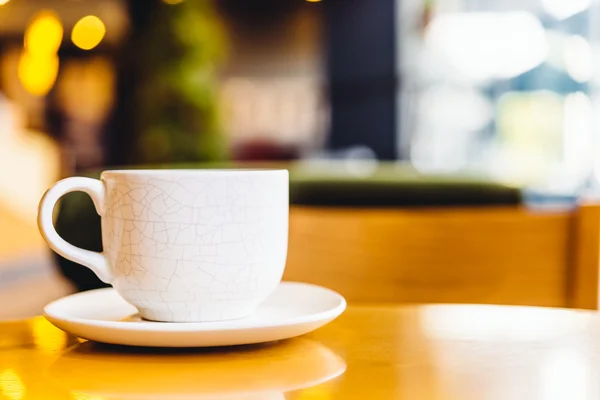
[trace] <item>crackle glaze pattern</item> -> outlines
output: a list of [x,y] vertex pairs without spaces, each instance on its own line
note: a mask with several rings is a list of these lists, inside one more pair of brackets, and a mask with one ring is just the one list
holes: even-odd
[[283,274],[287,250],[288,220],[288,171],[146,171],[142,172],[104,172],[101,179],[106,189],[102,217],[102,231],[104,252],[114,277],[111,283],[124,298],[138,308],[142,316],[148,319],[163,321],[208,321],[240,318],[248,315],[276,288]]

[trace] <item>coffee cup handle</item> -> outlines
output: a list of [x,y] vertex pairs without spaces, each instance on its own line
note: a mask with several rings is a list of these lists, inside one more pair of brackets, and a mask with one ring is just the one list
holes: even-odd
[[71,177],[59,181],[53,187],[46,191],[40,202],[38,210],[38,227],[41,234],[52,250],[65,258],[89,268],[105,283],[111,283],[114,278],[107,259],[103,253],[86,250],[75,246],[62,239],[56,231],[54,226],[53,215],[54,209],[56,204],[61,197],[70,192],[79,191],[87,193],[91,198],[98,214],[102,217],[104,204],[105,190],[103,183],[99,180],[81,177]]

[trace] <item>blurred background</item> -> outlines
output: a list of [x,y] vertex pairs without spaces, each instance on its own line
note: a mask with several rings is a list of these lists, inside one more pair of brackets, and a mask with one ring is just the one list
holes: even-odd
[[[117,166],[166,165],[213,165],[262,162],[283,163],[314,174],[337,171],[346,178],[367,178],[384,167],[402,182],[403,177],[472,177],[504,187],[517,188],[525,200],[540,201],[540,195],[569,202],[596,190],[600,176],[600,73],[600,1],[594,0],[247,0],[0,0],[0,302],[35,286],[42,302],[70,289],[37,233],[35,219],[39,197],[59,178]],[[429,196],[400,200],[398,205],[448,205]],[[338,200],[328,194],[328,205],[347,202],[348,191]],[[387,198],[386,189],[375,195]]]

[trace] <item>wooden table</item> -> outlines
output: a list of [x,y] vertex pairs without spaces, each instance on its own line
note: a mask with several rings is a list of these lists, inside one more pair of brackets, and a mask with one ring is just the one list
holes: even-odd
[[70,337],[40,318],[25,321],[0,323],[0,398],[13,400],[28,399],[70,399],[74,400],[219,398],[246,399],[357,399],[463,400],[478,399],[503,400],[535,399],[546,400],[563,399],[582,400],[600,398],[600,318],[593,312],[521,307],[440,305],[436,306],[372,307],[350,307],[339,319],[310,335],[277,343],[216,349],[173,350],[129,348],[96,344]]

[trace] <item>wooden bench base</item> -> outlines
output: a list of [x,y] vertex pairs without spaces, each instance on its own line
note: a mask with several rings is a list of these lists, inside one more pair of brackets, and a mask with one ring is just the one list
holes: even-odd
[[547,211],[532,211],[521,207],[428,209],[354,209],[293,207],[290,214],[290,243],[285,279],[316,283],[339,291],[350,301],[421,303],[478,303],[590,308],[598,308],[598,270],[600,255],[600,206],[585,205],[575,210]]

